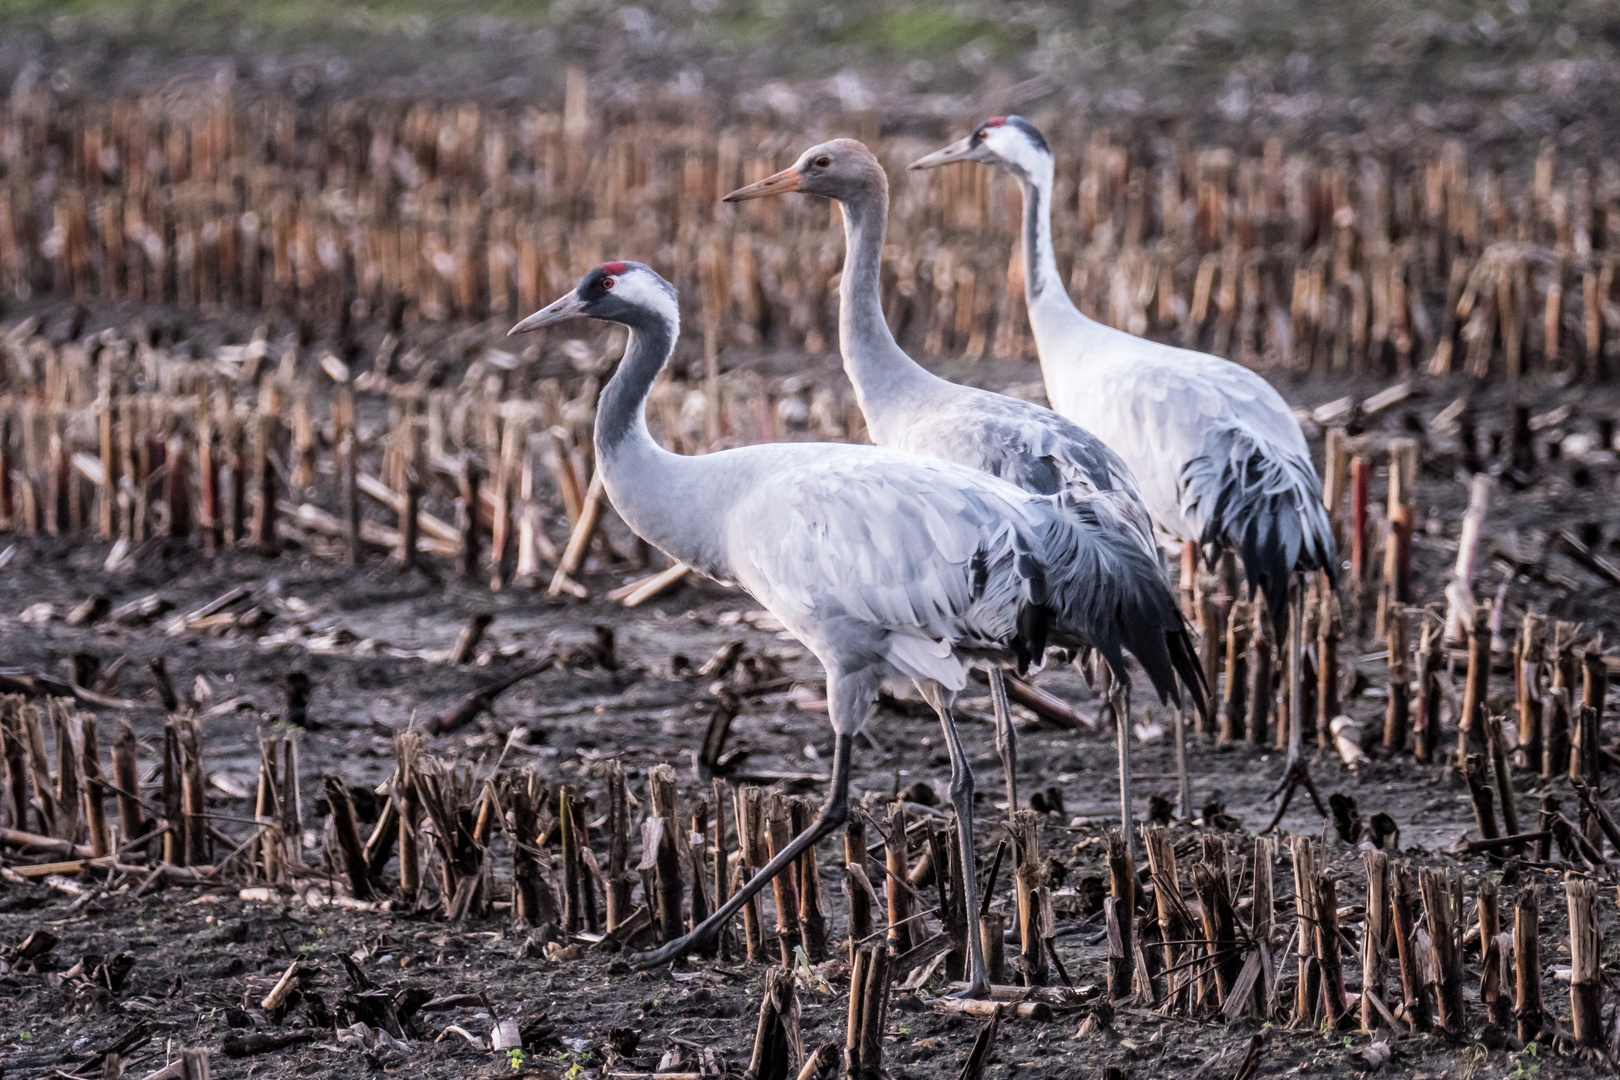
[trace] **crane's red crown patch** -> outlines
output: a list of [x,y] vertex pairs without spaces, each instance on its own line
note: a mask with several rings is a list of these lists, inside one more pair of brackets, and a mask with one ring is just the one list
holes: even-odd
[[621,275],[625,273],[627,269],[626,263],[620,262],[611,262],[602,265],[600,268],[602,272],[612,275]]

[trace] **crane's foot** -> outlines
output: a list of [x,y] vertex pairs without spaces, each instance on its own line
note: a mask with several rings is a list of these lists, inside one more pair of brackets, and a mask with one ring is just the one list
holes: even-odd
[[1267,799],[1276,799],[1280,793],[1282,799],[1273,818],[1262,832],[1269,833],[1275,829],[1286,812],[1297,790],[1303,786],[1310,796],[1319,814],[1326,818],[1327,811],[1310,774],[1308,759],[1303,754],[1293,757],[1286,765],[1284,775]]
[[847,821],[851,737],[841,731],[835,731],[832,786],[822,807],[808,828],[797,835],[763,867],[759,870],[721,907],[688,933],[652,951],[631,956],[629,961],[635,969],[644,970],[667,964],[700,948],[714,944],[725,927],[764,886],[798,860],[805,851]]
[[632,955],[628,960],[634,970],[646,970],[666,965],[684,957],[710,943],[718,937],[718,930],[708,931],[704,925],[653,950]]
[[986,975],[982,971],[977,973],[967,984],[944,995],[949,998],[971,1000],[989,1000],[992,996],[992,984]]

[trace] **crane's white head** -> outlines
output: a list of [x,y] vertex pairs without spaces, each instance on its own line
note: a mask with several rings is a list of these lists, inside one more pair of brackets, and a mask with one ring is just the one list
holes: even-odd
[[971,135],[918,160],[908,167],[913,170],[934,168],[958,161],[973,161],[1005,168],[1024,178],[1038,179],[1051,173],[1053,158],[1049,147],[1042,133],[1028,121],[1018,116],[1000,116],[983,121]]
[[792,192],[820,195],[842,201],[847,201],[864,195],[887,194],[887,177],[879,161],[866,146],[857,140],[840,138],[821,143],[805,151],[793,166],[725,195],[723,201],[736,202]]
[[636,262],[609,262],[595,268],[583,276],[574,290],[518,323],[509,331],[509,335],[527,332],[574,318],[594,318],[635,327],[657,322],[679,327],[678,294],[673,286],[645,264]]

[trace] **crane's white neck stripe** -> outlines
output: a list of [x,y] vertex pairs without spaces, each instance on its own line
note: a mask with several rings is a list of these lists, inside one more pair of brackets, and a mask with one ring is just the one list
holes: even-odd
[[675,327],[679,327],[679,311],[677,299],[656,276],[645,270],[631,269],[615,278],[613,294],[623,302],[648,310]]

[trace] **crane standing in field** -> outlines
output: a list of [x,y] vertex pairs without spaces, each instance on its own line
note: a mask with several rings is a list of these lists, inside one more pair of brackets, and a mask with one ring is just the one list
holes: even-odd
[[1023,255],[1026,304],[1049,399],[1054,409],[1092,431],[1124,458],[1139,481],[1155,528],[1166,547],[1197,544],[1212,565],[1222,549],[1234,549],[1242,558],[1249,587],[1263,593],[1281,640],[1288,639],[1291,689],[1288,761],[1276,793],[1284,794],[1278,818],[1303,783],[1322,810],[1301,749],[1303,719],[1300,688],[1303,593],[1295,575],[1320,569],[1334,578],[1338,559],[1320,485],[1300,426],[1279,393],[1260,375],[1219,357],[1145,340],[1087,318],[1070,299],[1056,265],[1050,219],[1055,160],[1043,135],[1025,119],[1015,116],[990,118],[969,136],[911,164],[923,170],[963,160],[1004,168],[1019,182],[1023,199]]
[[[1155,563],[1139,546],[1118,544],[1092,499],[1077,495],[1040,496],[969,468],[869,446],[803,443],[751,445],[692,458],[670,453],[655,443],[644,420],[648,389],[672,353],[680,330],[676,290],[644,264],[614,261],[586,273],[573,291],[514,326],[513,334],[582,316],[616,322],[630,330],[624,356],[601,396],[595,423],[596,459],[611,503],[634,532],[701,573],[743,587],[824,664],[834,742],[831,787],[815,820],[716,912],[690,933],[640,959],[644,967],[670,961],[709,941],[764,884],[847,818],[851,739],[870,718],[882,685],[911,679],[940,717],[952,769],[951,800],[961,822],[966,910],[979,910],[972,849],[973,780],[951,711],[971,663],[1038,663],[1047,644],[1094,647],[1117,666],[1122,643],[1136,652],[1160,693],[1171,693],[1177,672],[1163,643],[1181,619],[1167,592],[1140,592],[1121,585],[1121,574],[1156,573]],[[977,918],[969,919],[970,994],[989,993]]]
[[[794,192],[828,197],[838,202],[845,226],[846,254],[839,290],[839,346],[871,438],[878,445],[949,461],[998,476],[1026,490],[1043,494],[1088,494],[1087,509],[1105,517],[1112,547],[1148,553],[1156,569],[1133,576],[1125,563],[1111,568],[1121,587],[1167,603],[1171,597],[1158,565],[1151,523],[1131,471],[1119,456],[1088,431],[1041,405],[942,379],[917,364],[895,341],[882,311],[880,291],[881,259],[889,207],[888,182],[882,166],[866,146],[852,139],[836,139],[808,148],[791,167],[724,196],[734,202]],[[1179,617],[1161,641],[1145,641],[1150,653],[1137,655],[1150,665],[1166,653],[1199,708],[1204,702],[1202,678],[1187,631]],[[1007,775],[1009,814],[1016,806],[1014,740],[1001,671],[990,669],[998,745]],[[1122,817],[1127,837],[1131,836],[1129,748],[1130,725],[1127,707],[1117,709]],[[1180,694],[1176,694],[1177,733],[1181,734]],[[1121,685],[1128,688],[1128,674],[1115,666]],[[1185,789],[1184,753],[1178,753]]]

